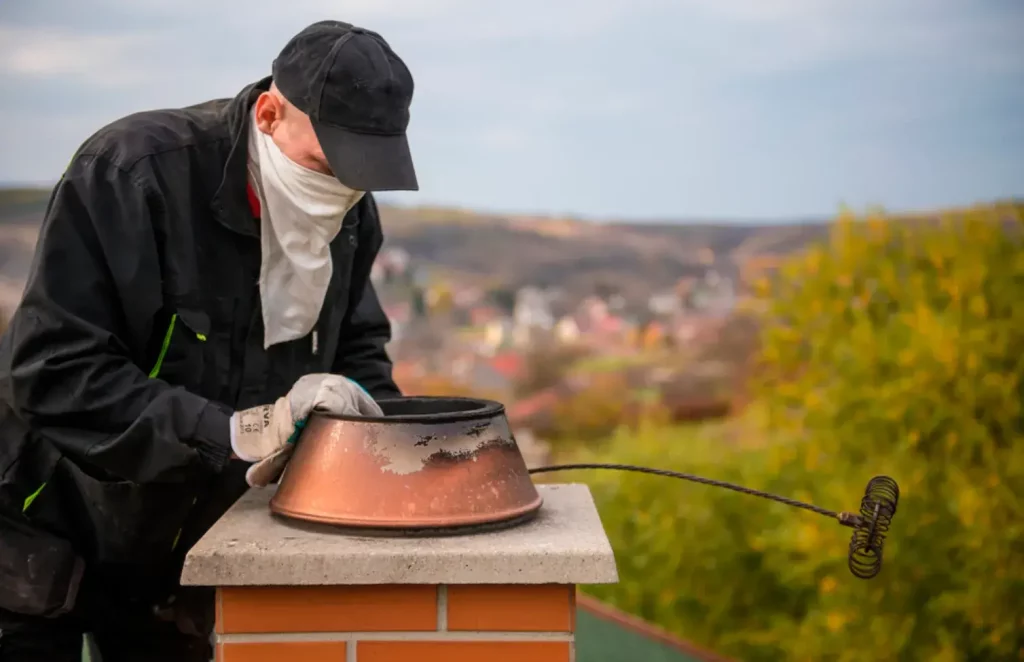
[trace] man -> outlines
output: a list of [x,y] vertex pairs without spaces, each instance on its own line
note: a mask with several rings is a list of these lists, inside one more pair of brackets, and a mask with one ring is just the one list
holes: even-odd
[[418,189],[405,135],[414,85],[407,67],[379,35],[344,23],[327,21],[313,24],[289,41],[273,64],[272,76],[243,89],[236,97],[185,108],[138,113],[105,126],[83,144],[54,190],[44,219],[24,297],[0,343],[0,662],[79,660],[83,632],[91,632],[104,660],[209,660],[212,600],[207,591],[185,591],[177,583],[184,554],[245,490],[274,481],[285,465],[296,430],[315,407],[351,414],[381,415],[375,399],[398,396],[385,346],[391,331],[368,278],[383,238],[371,191]]

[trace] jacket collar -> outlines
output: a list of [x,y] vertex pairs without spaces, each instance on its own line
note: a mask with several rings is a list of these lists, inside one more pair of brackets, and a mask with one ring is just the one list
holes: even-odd
[[253,215],[248,196],[247,155],[247,138],[249,127],[249,109],[261,92],[269,89],[271,80],[269,76],[247,86],[224,107],[222,119],[226,125],[231,141],[231,145],[224,168],[222,178],[213,196],[211,208],[218,221],[233,231],[252,236],[259,236],[259,225],[252,222]]

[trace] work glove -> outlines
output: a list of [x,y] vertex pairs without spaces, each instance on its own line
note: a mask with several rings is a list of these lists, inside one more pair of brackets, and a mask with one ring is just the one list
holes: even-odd
[[317,412],[340,415],[382,416],[382,410],[368,393],[357,383],[340,375],[326,374],[311,374],[300,378],[288,393],[272,404],[257,406],[234,413],[231,418],[231,446],[236,456],[244,461],[253,462],[246,472],[246,481],[252,487],[264,487],[281,475],[294,448],[294,443],[310,414]]

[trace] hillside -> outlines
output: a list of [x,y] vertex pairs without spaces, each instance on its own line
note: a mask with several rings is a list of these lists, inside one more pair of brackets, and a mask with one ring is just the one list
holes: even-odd
[[33,223],[38,223],[40,217],[44,211],[50,191],[46,189],[32,188],[0,188],[0,224],[6,225],[24,222]]
[[[415,210],[382,209],[388,246],[400,247],[419,258],[460,273],[486,277],[512,285],[560,285],[571,292],[586,293],[600,283],[613,283],[627,296],[649,293],[654,289],[670,286],[684,276],[701,274],[714,255],[716,262],[727,261],[756,238],[771,251],[790,250],[823,233],[823,226],[754,226],[703,224],[636,225],[624,222],[613,223],[509,217],[473,217],[461,212],[446,219],[441,210],[429,210],[425,220]],[[751,254],[765,252],[758,247]]]
[[[790,251],[823,234],[824,226],[812,224],[752,225],[697,223],[634,224],[625,222],[599,223],[575,219],[486,215],[461,210],[381,206],[387,247],[402,247],[418,261],[447,273],[509,285],[557,284],[574,293],[587,294],[599,283],[613,284],[626,296],[643,296],[656,289],[670,286],[683,276],[700,274],[713,255],[719,263],[731,257]],[[49,191],[32,189],[4,189],[0,191],[0,277],[9,282],[22,280],[28,267],[34,234],[45,207]]]

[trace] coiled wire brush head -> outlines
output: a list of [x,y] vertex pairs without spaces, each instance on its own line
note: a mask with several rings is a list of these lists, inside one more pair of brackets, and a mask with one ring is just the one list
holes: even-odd
[[899,501],[899,487],[893,478],[886,476],[876,476],[869,481],[861,501],[858,513],[833,511],[792,499],[729,483],[680,472],[625,464],[581,463],[538,467],[528,470],[531,474],[557,471],[587,469],[604,469],[637,472],[671,477],[728,489],[746,494],[760,497],[813,512],[834,519],[843,525],[854,529],[849,545],[848,566],[853,575],[861,579],[869,579],[877,576],[881,569],[884,543]]

